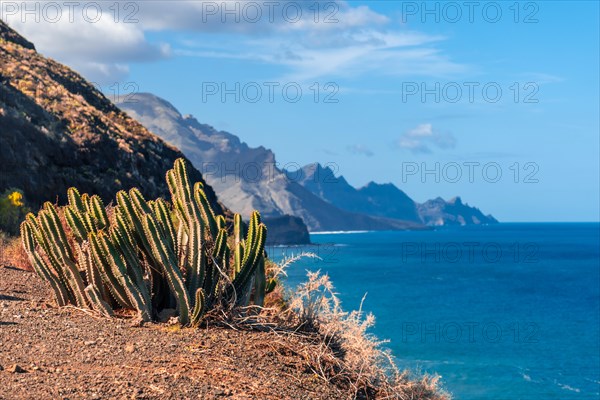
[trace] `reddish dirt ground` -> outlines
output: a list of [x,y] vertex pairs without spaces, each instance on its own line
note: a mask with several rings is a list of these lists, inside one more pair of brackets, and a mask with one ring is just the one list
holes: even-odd
[[49,290],[35,274],[10,267],[0,267],[0,399],[211,399],[220,398],[243,399],[338,399],[346,397],[340,389],[318,377],[308,366],[305,353],[295,349],[310,349],[311,344],[301,337],[273,333],[213,327],[196,330],[180,329],[177,325],[159,324],[132,325],[131,319],[102,319],[78,309],[54,307]]

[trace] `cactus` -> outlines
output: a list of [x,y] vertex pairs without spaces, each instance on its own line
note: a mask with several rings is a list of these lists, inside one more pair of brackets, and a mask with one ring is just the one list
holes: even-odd
[[138,189],[117,192],[115,211],[110,213],[98,195],[79,194],[78,189],[70,188],[67,193],[68,204],[61,209],[47,202],[37,216],[29,214],[21,226],[22,242],[35,271],[40,277],[49,283],[59,306],[70,304],[90,308],[105,316],[112,316],[114,307],[136,310],[142,320],[151,320],[161,309],[177,305],[180,324],[197,327],[211,309],[227,304],[246,306],[252,300],[255,305],[262,306],[266,294],[273,290],[276,281],[266,278],[265,269],[266,256],[264,249],[267,231],[257,211],[252,214],[244,237],[245,226],[240,215],[236,214],[233,221],[233,237],[229,238],[227,221],[223,215],[215,215],[201,183],[190,184],[185,161],[180,158],[165,175],[171,196],[170,203],[162,199],[147,201]]
[[93,218],[96,223],[97,229],[102,229],[107,228],[109,224],[108,219],[104,205],[101,199],[96,194],[90,198],[90,208],[88,211]]
[[117,216],[117,225],[111,228],[110,234],[112,240],[118,248],[127,266],[127,273],[132,275],[132,279],[140,293],[145,304],[150,307],[152,302],[150,293],[144,279],[144,270],[137,255],[137,253],[134,241],[121,216]]
[[65,208],[65,217],[69,226],[71,229],[77,241],[81,243],[86,239],[88,231],[84,222],[80,214],[74,207],[69,206]]
[[95,286],[94,285],[90,285],[85,288],[85,292],[89,300],[92,305],[92,308],[100,313],[105,316],[110,317],[114,315],[113,311],[109,304],[105,302]]
[[254,212],[252,215],[244,250],[244,254],[240,268],[240,270],[233,282],[236,291],[241,292],[246,288],[256,268],[259,257],[263,255],[266,236],[266,228],[264,224],[260,223],[260,216],[258,212]]
[[74,210],[75,211],[79,213],[83,213],[86,212],[85,206],[79,192],[76,188],[70,187],[67,192],[68,197],[68,201],[71,206]]
[[[106,291],[102,280],[100,272],[93,261],[89,248],[89,243],[76,244],[77,256],[78,260],[77,261],[80,272],[85,270],[87,281],[90,285],[94,286],[96,292],[103,298],[107,297]],[[89,294],[86,292],[88,299],[90,299]]]
[[111,263],[108,259],[104,249],[97,236],[95,233],[90,233],[89,239],[91,247],[91,254],[94,262],[102,278],[102,281],[108,286],[109,290],[113,297],[122,307],[131,308],[132,305],[126,292],[119,281],[119,280],[114,274]]
[[173,222],[165,200],[159,199],[154,202],[153,207],[153,212],[168,243],[172,251],[176,251],[178,247],[177,236]]
[[49,249],[55,259],[66,267],[63,269],[66,280],[76,300],[76,305],[84,308],[87,304],[87,299],[84,292],[85,286],[74,259],[73,252],[67,240],[66,235],[55,208],[51,203],[47,202],[44,206],[44,210],[40,211],[39,216],[42,235],[48,238]]
[[151,254],[151,248],[147,238],[144,233],[140,214],[135,210],[132,200],[125,191],[119,191],[117,194],[117,200],[118,206],[117,211],[119,215],[121,215],[128,226],[134,234],[135,239],[140,247],[149,255]]
[[[50,245],[47,237],[42,234],[41,228],[35,216],[31,213],[26,216],[26,220],[22,224],[22,228],[25,225],[29,227],[31,232],[34,236],[37,243],[40,249],[45,256],[45,260],[48,260],[49,263],[46,267],[54,272],[62,288],[64,288],[66,303],[75,303],[74,297],[70,290],[69,286],[62,267],[58,260],[56,260],[53,254],[50,250]],[[35,259],[38,254],[34,254],[30,252],[33,247],[28,247],[26,244],[24,247],[30,259],[34,257]],[[60,300],[57,296],[57,300],[60,304]],[[23,242],[25,242],[25,238],[23,238]]]
[[105,233],[100,232],[96,237],[91,239],[92,241],[96,240],[95,246],[99,247],[102,252],[105,259],[108,260],[112,274],[121,287],[121,293],[125,294],[131,305],[135,306],[142,320],[147,321],[151,320],[151,313],[149,307],[149,302],[147,303],[139,287],[135,285],[128,272],[128,269],[116,247]]
[[151,215],[146,215],[143,221],[144,227],[144,231],[150,243],[154,257],[159,263],[168,280],[169,285],[176,298],[179,312],[179,320],[182,325],[187,325],[189,321],[190,305],[189,295],[185,286],[184,281],[173,253],[169,249],[160,233],[156,223]]
[[167,173],[167,180],[171,191],[173,203],[181,210],[182,216],[188,224],[192,221],[202,223],[200,211],[197,203],[193,201],[193,195],[187,174],[185,162],[182,158],[175,161],[174,168]]
[[207,263],[206,256],[203,250],[203,227],[199,224],[190,224],[189,233],[190,231],[189,240],[188,265],[187,270],[187,285],[189,293],[196,293],[198,289],[202,288],[206,277],[206,273]]
[[55,274],[42,259],[35,248],[35,239],[30,225],[25,222],[21,225],[21,236],[24,247],[29,257],[30,262],[37,274],[43,279],[49,282],[55,294],[56,299],[59,306],[63,306],[67,304],[69,300],[66,288]]
[[218,234],[219,227],[216,220],[205,193],[202,188],[202,184],[198,182],[194,187],[194,196],[197,203],[201,208],[202,213],[202,217],[205,223],[209,228],[211,236],[214,237]]
[[267,283],[266,278],[265,263],[264,256],[261,255],[258,261],[254,278],[254,304],[260,306],[260,307],[264,306],[264,301],[266,293]]
[[191,326],[198,326],[201,320],[204,315],[206,307],[204,289],[200,288],[196,291],[195,300],[195,304],[191,319]]

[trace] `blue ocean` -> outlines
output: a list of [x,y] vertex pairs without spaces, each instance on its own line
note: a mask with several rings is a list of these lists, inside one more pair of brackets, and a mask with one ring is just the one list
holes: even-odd
[[312,246],[271,248],[271,256],[275,259],[305,251],[316,253],[321,259],[302,259],[288,269],[287,285],[294,286],[305,280],[307,270],[320,270],[330,276],[346,310],[357,309],[366,293],[363,309],[374,314],[377,321],[372,333],[386,340],[400,367],[442,375],[443,387],[457,399],[542,400],[548,399],[575,400],[600,398],[600,225],[596,223],[550,223],[530,224],[504,223],[489,226],[446,227],[428,231],[367,232],[311,234]]

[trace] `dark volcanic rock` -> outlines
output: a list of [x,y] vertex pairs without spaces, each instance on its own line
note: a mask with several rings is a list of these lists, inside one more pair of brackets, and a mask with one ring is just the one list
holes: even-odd
[[268,217],[263,219],[268,228],[267,241],[267,245],[278,245],[301,244],[310,244],[310,238],[308,229],[301,218],[287,215],[276,217]]

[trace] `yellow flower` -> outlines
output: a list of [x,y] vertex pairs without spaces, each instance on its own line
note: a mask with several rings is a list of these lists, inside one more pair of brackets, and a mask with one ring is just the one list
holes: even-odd
[[19,192],[15,191],[8,196],[8,198],[11,202],[13,206],[20,207],[24,205],[22,201],[23,197],[23,195]]

